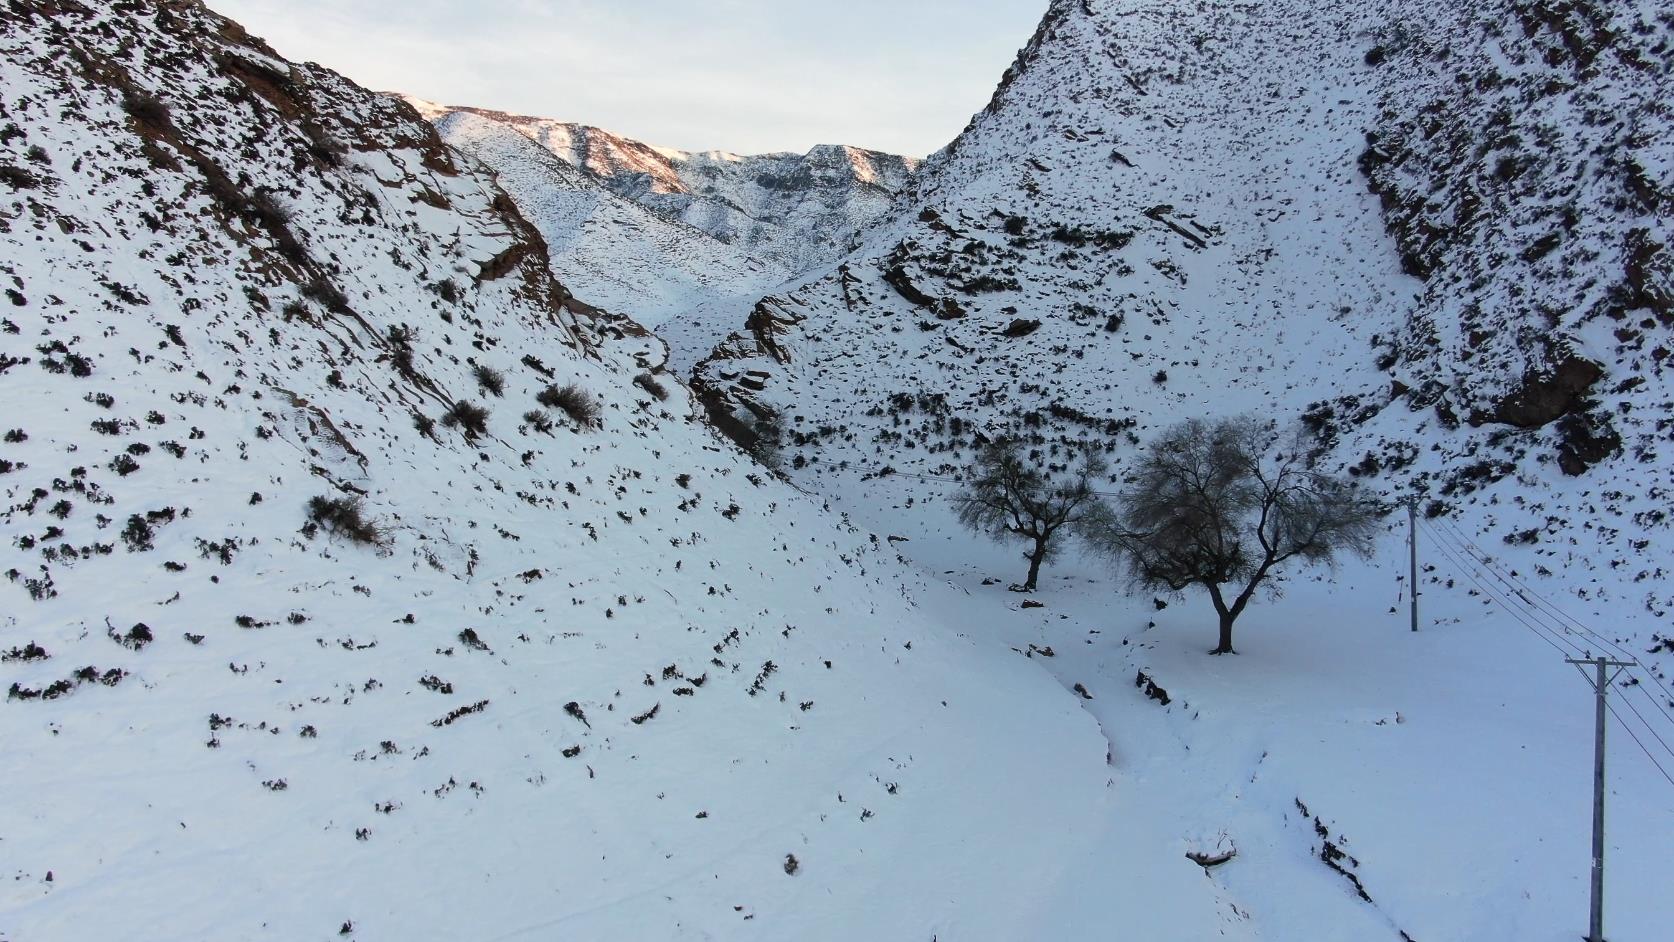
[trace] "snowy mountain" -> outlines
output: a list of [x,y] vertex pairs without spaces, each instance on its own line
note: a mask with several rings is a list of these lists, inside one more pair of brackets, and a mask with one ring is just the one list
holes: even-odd
[[473,108],[440,105],[409,99],[432,121],[464,111],[514,128],[559,158],[593,176],[612,192],[648,207],[665,218],[694,227],[755,256],[799,274],[834,262],[852,250],[852,237],[889,211],[922,162],[917,159],[840,145],[821,145],[804,154],[739,155],[722,151],[689,152],[653,146],[589,126]]
[[[881,228],[832,275],[769,299],[697,372],[698,386],[726,425],[747,442],[777,415],[797,477],[824,482],[886,468],[954,474],[979,436],[1021,431],[1056,456],[1071,442],[1094,441],[1120,466],[1159,422],[1253,408],[1308,424],[1323,459],[1386,494],[1426,493],[1428,516],[1458,516],[1489,537],[1565,553],[1574,545],[1603,566],[1629,568],[1638,544],[1666,533],[1662,494],[1674,465],[1659,454],[1669,388],[1659,334],[1669,326],[1672,144],[1668,23],[1643,6],[1499,2],[1334,4],[1328,0],[1281,0],[1237,7],[1123,1],[1055,3],[988,108],[924,170],[899,222]],[[1621,588],[1653,620],[1674,604],[1663,588]],[[1637,485],[1599,501],[1599,483],[1627,476]],[[1552,494],[1551,502],[1520,498],[1532,485]],[[1598,515],[1605,527],[1568,525]]]
[[[414,111],[316,66],[295,65],[196,2],[101,4],[23,0],[7,8],[0,79],[0,264],[8,300],[0,320],[0,593],[0,740],[4,740],[0,938],[13,939],[815,938],[928,936],[981,930],[1022,937],[1063,866],[1060,840],[1027,847],[1021,832],[1040,807],[1092,814],[1103,800],[1105,739],[1056,683],[1009,652],[959,638],[916,600],[939,589],[903,566],[885,541],[845,524],[714,434],[686,388],[663,370],[664,346],[635,323],[582,302],[551,277],[545,241],[486,172],[446,146]],[[1016,822],[1003,861],[968,826],[979,815]]]
[[435,124],[446,142],[485,163],[552,247],[554,271],[584,297],[652,326],[670,346],[673,364],[684,374],[726,337],[762,297],[814,278],[852,248],[858,233],[885,215],[918,166],[917,160],[848,147],[819,147],[805,155],[777,154],[746,157],[717,151],[695,154],[651,146],[595,128],[474,108],[444,106],[410,96],[401,96]]
[[[1671,716],[1666,452],[1670,20],[1648,2],[1055,0],[987,108],[923,169],[849,151],[762,158],[680,154],[550,122],[406,104],[280,54],[196,2],[14,1],[0,20],[0,569],[1,939],[768,939],[1551,940],[1581,935],[1589,858],[1591,693],[1559,656],[1602,652],[1643,662],[1615,684],[1609,781],[1610,939],[1646,942],[1666,936],[1674,793],[1652,764]],[[1240,621],[1239,657],[1211,657],[1207,603],[1129,591],[1101,560],[1067,552],[1028,597],[1005,589],[1022,569],[1014,551],[959,530],[948,502],[980,440],[1017,433],[1054,469],[1084,442],[1109,455],[1114,491],[1139,447],[1175,419],[1248,411],[1305,424],[1322,462],[1390,498],[1422,490],[1420,586],[1407,585],[1404,514],[1369,561],[1290,577]],[[725,309],[743,324],[683,383],[645,317],[690,349]],[[1406,628],[1415,587],[1423,630]]]
[[550,250],[552,269],[573,290],[600,306],[631,313],[636,320],[653,328],[669,346],[674,367],[684,374],[765,294],[777,290],[801,274],[717,240],[706,232],[659,216],[651,210],[604,187],[600,181],[556,157],[508,125],[464,110],[441,115],[434,123],[446,143],[482,162],[529,220],[540,230]]
[[[767,299],[695,373],[694,388],[733,438],[779,451],[787,474],[858,520],[905,538],[905,553],[981,598],[966,623],[1020,651],[1056,650],[1047,668],[1084,688],[1114,747],[1117,849],[1087,867],[1113,876],[1095,908],[1104,925],[1147,911],[1144,937],[1197,939],[1224,932],[1258,938],[1565,938],[1584,916],[1590,695],[1561,657],[1603,652],[1645,663],[1616,686],[1629,737],[1612,722],[1614,938],[1657,938],[1672,915],[1656,885],[1670,839],[1670,594],[1666,556],[1669,487],[1667,355],[1674,23],[1652,3],[1272,0],[1240,5],[1154,0],[1057,0],[983,112],[920,172],[897,220],[879,227],[831,275]],[[1388,500],[1419,493],[1424,633],[1407,633],[1406,515],[1393,516],[1376,561],[1290,579],[1282,600],[1261,605],[1238,664],[1203,658],[1213,617],[1204,599],[1133,598],[1098,560],[1067,555],[1034,611],[997,588],[1023,575],[1013,548],[988,547],[958,527],[950,505],[981,441],[1019,436],[1043,465],[1062,471],[1083,444],[1107,455],[1114,492],[1140,447],[1173,421],[1243,412],[1304,425],[1320,462]],[[1224,924],[1191,928],[1205,906],[1136,876],[1182,847],[1237,846],[1240,862],[1211,874]],[[1339,908],[1340,890],[1367,898]]]

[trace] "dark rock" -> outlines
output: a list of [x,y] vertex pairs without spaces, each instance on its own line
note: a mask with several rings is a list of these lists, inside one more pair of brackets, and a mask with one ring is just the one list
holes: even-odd
[[1527,429],[1541,427],[1571,412],[1603,373],[1602,366],[1572,354],[1566,356],[1547,374],[1532,372],[1525,376],[1522,388],[1498,403],[1491,417],[1492,421]]
[[1593,466],[1618,453],[1621,448],[1621,439],[1607,413],[1595,411],[1587,413],[1572,413],[1563,417],[1558,423],[1559,441],[1559,467],[1567,476],[1579,476]]

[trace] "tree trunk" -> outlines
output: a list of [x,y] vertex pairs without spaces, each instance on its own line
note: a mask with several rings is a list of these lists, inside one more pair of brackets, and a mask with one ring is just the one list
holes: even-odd
[[1217,655],[1238,653],[1232,648],[1232,632],[1233,624],[1237,616],[1230,611],[1220,612],[1219,629],[1219,642],[1217,647],[1209,653]]
[[1208,652],[1213,655],[1236,654],[1232,646],[1232,627],[1248,596],[1241,596],[1237,604],[1230,608],[1226,605],[1218,583],[1205,583],[1219,618],[1219,638],[1217,647]]
[[1026,555],[1029,562],[1029,568],[1027,578],[1023,586],[1023,592],[1033,592],[1037,590],[1039,572],[1046,553],[1046,542],[1037,540],[1034,550]]

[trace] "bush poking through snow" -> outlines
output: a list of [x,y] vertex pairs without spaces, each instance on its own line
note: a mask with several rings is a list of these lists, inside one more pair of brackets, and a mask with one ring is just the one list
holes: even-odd
[[650,373],[641,373],[634,378],[633,384],[643,389],[658,401],[665,401],[669,394],[666,388]]
[[35,642],[32,641],[21,647],[15,647],[0,656],[0,661],[9,662],[20,661],[27,662],[47,659],[49,655],[47,651]]
[[555,429],[555,425],[547,414],[538,410],[530,410],[524,414],[523,418],[526,423],[537,432],[550,435]]
[[150,627],[142,623],[137,623],[125,633],[119,632],[114,628],[109,628],[106,633],[115,642],[133,651],[137,652],[156,639]]
[[479,364],[473,367],[473,373],[481,389],[497,397],[503,397],[505,386],[504,374],[486,365]]
[[489,414],[488,410],[467,400],[460,400],[445,412],[441,423],[448,428],[459,428],[468,439],[474,439],[486,433]]
[[566,414],[581,428],[591,428],[599,425],[600,407],[596,400],[577,384],[571,383],[561,387],[550,385],[541,391],[536,397],[539,404],[548,408],[556,409]]
[[377,545],[383,542],[384,534],[380,528],[366,518],[362,501],[355,497],[333,497],[317,496],[310,499],[307,505],[307,514],[312,523],[325,529],[328,533],[344,537],[351,542],[363,545]]

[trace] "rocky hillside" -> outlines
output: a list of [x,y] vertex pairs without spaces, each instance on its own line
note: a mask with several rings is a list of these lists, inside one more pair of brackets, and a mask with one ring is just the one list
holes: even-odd
[[[712,432],[685,386],[663,370],[664,346],[632,321],[581,302],[550,275],[547,243],[485,170],[447,147],[412,109],[315,66],[296,65],[192,0],[88,4],[70,0],[12,0],[0,22],[0,274],[6,297],[0,321],[0,674],[2,937],[10,939],[817,938],[926,938],[973,925],[1016,938],[1063,868],[1064,841],[1031,843],[1021,831],[1039,807],[1090,814],[1103,799],[1105,738],[1053,681],[1010,653],[972,647],[915,605],[923,586],[882,540],[832,517]],[[1004,853],[971,851],[971,820],[1013,821]]]
[[561,159],[509,125],[468,111],[453,111],[435,119],[436,128],[446,143],[481,162],[546,240],[553,270],[573,290],[602,307],[631,313],[635,320],[653,328],[669,346],[673,367],[683,373],[718,343],[762,296],[796,280],[798,272],[724,242],[702,230],[663,217],[647,207],[611,191],[600,180]]
[[1079,441],[1107,451],[1116,470],[1158,426],[1182,417],[1253,409],[1307,426],[1321,460],[1386,495],[1423,493],[1428,516],[1448,518],[1519,556],[1525,568],[1598,584],[1578,592],[1639,614],[1638,636],[1651,640],[1674,600],[1641,550],[1667,536],[1666,498],[1674,473],[1668,452],[1669,206],[1674,160],[1669,130],[1674,21],[1650,4],[1481,0],[1440,6],[1413,1],[1274,0],[1234,7],[1155,0],[1059,0],[970,128],[921,172],[903,219],[878,231],[829,278],[767,299],[697,373],[698,389],[738,439],[781,441],[791,475],[828,493],[909,493],[878,478],[895,469],[954,479],[984,437],[1021,433],[1056,463]]
[[644,205],[665,218],[694,227],[753,256],[798,275],[834,262],[852,249],[854,236],[893,208],[896,197],[911,180],[920,160],[852,147],[824,144],[804,154],[781,153],[745,156],[719,151],[689,152],[657,147],[589,126],[473,108],[412,101],[432,121],[457,112],[467,112],[513,127],[564,161],[587,172],[614,193]]

